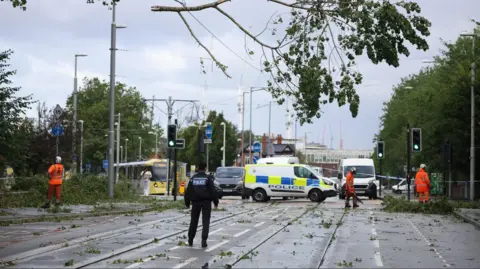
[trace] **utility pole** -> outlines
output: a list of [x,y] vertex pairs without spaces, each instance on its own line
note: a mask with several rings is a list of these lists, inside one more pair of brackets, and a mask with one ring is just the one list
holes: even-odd
[[408,201],[410,201],[411,180],[411,176],[410,178],[411,172],[410,162],[411,156],[411,132],[410,125],[411,124],[407,123],[407,170],[407,191]]
[[249,164],[251,164],[253,163],[252,148],[252,109],[252,99],[253,87],[250,87],[250,125],[249,142]]
[[[144,99],[144,101],[152,101],[152,104],[157,101],[161,101],[166,102],[167,106],[168,126],[169,124],[170,126],[172,117],[175,112],[173,112],[173,106],[176,102],[180,102],[195,103],[199,101],[197,100],[192,100],[174,99],[170,96],[169,95],[168,99],[154,99],[156,98],[150,99]],[[170,180],[171,176],[170,169],[171,162],[170,161],[172,157],[172,152],[170,148],[167,148],[168,171],[167,174],[167,196],[170,195]]]
[[120,148],[120,120],[121,114],[119,113],[118,112],[117,130],[117,151],[116,149],[117,154],[116,163],[117,161],[116,176],[116,182],[118,182],[119,178],[119,173],[120,155],[121,157]]
[[84,173],[83,172],[83,127],[84,121],[82,120],[77,121],[80,123],[80,130],[81,134],[80,143],[80,174]]
[[85,57],[88,55],[84,54],[75,54],[74,75],[74,81],[73,102],[73,126],[72,130],[73,134],[72,139],[72,151],[73,169],[73,173],[76,173],[77,166],[76,165],[76,139],[77,131],[76,127],[77,121],[77,111],[78,95],[77,74],[77,58],[80,57]]
[[139,161],[143,160],[142,159],[142,147],[141,149],[142,143],[142,137],[139,136],[138,139],[139,137]]
[[[173,188],[173,200],[176,201],[177,199],[177,163],[177,154],[178,150],[175,146],[174,151],[174,160],[173,175],[174,179]],[[177,119],[175,119],[175,125],[179,124],[178,123]]]
[[271,106],[272,102],[270,100],[269,105],[269,117],[268,134],[268,139],[267,154],[268,156],[272,155],[270,153],[272,145],[271,144]]
[[[245,94],[249,92],[243,92],[242,95],[242,130],[241,147],[241,155],[242,157],[241,162],[243,167],[245,166],[245,162],[244,145],[244,131],[245,131],[244,127],[245,105]],[[250,131],[251,133],[251,130]]]

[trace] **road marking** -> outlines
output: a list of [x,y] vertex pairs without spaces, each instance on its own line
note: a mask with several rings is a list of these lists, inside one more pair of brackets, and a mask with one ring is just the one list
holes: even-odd
[[229,242],[229,240],[224,240],[224,241],[218,244],[213,246],[206,250],[206,252],[209,252]]
[[272,217],[271,218],[271,219],[275,219],[281,215],[276,215]]
[[138,266],[142,263],[148,262],[149,261],[153,259],[149,257],[149,258],[144,259],[143,262],[134,263],[127,267],[125,268],[134,268]]
[[175,250],[181,247],[182,246],[175,246],[169,249],[170,250]]
[[376,229],[374,228],[372,228],[372,235],[376,236],[377,234]]
[[255,225],[254,226],[254,227],[258,227],[264,224],[266,222],[262,222],[258,223]]
[[383,263],[381,257],[380,252],[375,252],[375,256],[374,254],[376,265],[379,267],[383,267]]
[[440,254],[436,248],[432,247],[432,245],[428,239],[424,236],[413,222],[408,218],[406,218],[410,224],[414,229],[425,241],[429,247],[431,247],[433,250],[442,261],[445,265],[446,267],[450,267],[451,265],[447,263],[447,262]]
[[373,240],[374,247],[379,248],[380,248],[379,241],[377,240]]
[[212,235],[222,230],[224,230],[224,228],[220,228],[216,230],[209,233],[209,235]]
[[238,237],[250,231],[250,229],[247,229],[234,235],[234,237]]
[[235,222],[228,225],[229,226],[233,226],[237,224]]
[[174,268],[181,268],[196,260],[198,258],[192,258],[188,259],[184,262],[173,267]]

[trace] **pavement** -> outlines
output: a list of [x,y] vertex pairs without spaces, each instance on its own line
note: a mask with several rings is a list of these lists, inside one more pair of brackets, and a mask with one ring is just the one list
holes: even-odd
[[128,215],[92,217],[69,221],[16,224],[0,228],[0,259],[5,266],[16,268],[180,268],[229,268],[331,268],[344,267],[367,268],[479,268],[480,229],[453,216],[410,214],[396,214],[381,212],[381,200],[364,200],[358,209],[343,210],[344,201],[334,197],[319,204],[303,199],[282,200],[273,199],[266,203],[259,203],[233,198],[221,199],[220,210],[213,211],[207,249],[200,248],[201,225],[198,230],[193,247],[186,246],[188,225],[190,220],[189,210],[175,210]]

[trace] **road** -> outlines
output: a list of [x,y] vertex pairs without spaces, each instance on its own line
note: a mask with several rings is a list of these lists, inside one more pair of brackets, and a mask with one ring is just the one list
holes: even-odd
[[126,216],[89,218],[55,223],[32,223],[0,227],[0,258],[5,266],[16,268],[154,268],[200,268],[207,263],[209,268],[321,268],[349,267],[366,268],[480,268],[480,232],[471,225],[449,216],[428,216],[405,214],[389,214],[380,211],[380,201],[366,201],[357,209],[343,210],[343,201],[331,197],[319,205],[302,199],[282,201],[273,199],[267,203],[243,202],[237,198],[221,199],[221,210],[212,212],[212,221],[207,249],[200,248],[200,227],[193,247],[186,246],[189,217],[187,210],[182,210]]

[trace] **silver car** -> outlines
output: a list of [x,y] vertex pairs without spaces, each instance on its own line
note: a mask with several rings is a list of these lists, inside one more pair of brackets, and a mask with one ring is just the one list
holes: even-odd
[[[221,190],[219,194],[220,198],[224,196],[242,196],[243,190],[243,181],[245,173],[243,167],[218,167],[216,173],[215,182],[217,183]],[[247,197],[241,197],[244,198],[249,198]]]

